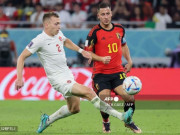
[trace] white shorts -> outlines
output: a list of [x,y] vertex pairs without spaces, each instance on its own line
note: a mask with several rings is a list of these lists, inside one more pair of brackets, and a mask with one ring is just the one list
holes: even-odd
[[71,71],[69,71],[62,73],[58,74],[58,72],[56,75],[49,77],[48,76],[49,81],[53,88],[61,93],[64,97],[65,98],[67,98],[73,96],[72,93],[72,89],[73,85],[77,82],[74,79],[74,77]]

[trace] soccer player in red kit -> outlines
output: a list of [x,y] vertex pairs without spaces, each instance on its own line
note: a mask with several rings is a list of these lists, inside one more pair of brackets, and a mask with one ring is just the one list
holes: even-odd
[[[89,33],[86,40],[85,47],[87,51],[91,52],[93,60],[94,60],[93,67],[93,76],[92,74],[93,82],[93,88],[99,97],[103,100],[107,97],[111,97],[111,90],[113,89],[116,94],[120,95],[125,102],[124,105],[124,111],[127,111],[129,107],[133,107],[133,111],[135,110],[134,97],[135,96],[129,95],[127,94],[122,87],[123,81],[126,77],[126,73],[128,73],[131,69],[132,65],[132,61],[130,55],[130,54],[125,38],[125,30],[122,25],[118,24],[115,24],[111,22],[112,14],[110,5],[106,3],[100,3],[98,10],[97,16],[101,23],[97,25],[92,28]],[[110,127],[109,115],[103,112],[101,112],[101,113],[103,120],[103,132],[105,133],[109,133],[111,132]],[[135,133],[141,133],[141,129],[137,127],[134,123],[134,122],[129,123],[131,124],[125,124],[125,126],[129,128]],[[124,68],[122,65],[122,55],[126,59],[127,63]]]

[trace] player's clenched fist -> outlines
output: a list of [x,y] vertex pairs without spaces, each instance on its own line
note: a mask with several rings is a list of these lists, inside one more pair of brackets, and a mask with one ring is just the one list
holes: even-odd
[[15,89],[18,90],[22,87],[24,86],[24,84],[23,80],[16,80],[15,83]]
[[108,64],[110,62],[111,58],[111,56],[104,56],[106,57],[102,57],[102,61],[104,64]]

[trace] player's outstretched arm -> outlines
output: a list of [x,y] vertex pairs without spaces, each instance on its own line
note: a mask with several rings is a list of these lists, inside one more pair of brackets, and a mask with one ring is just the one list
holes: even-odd
[[65,43],[64,41],[64,46],[67,47],[67,48],[78,52],[80,48],[80,47],[73,43],[70,39],[66,38]]
[[27,49],[24,49],[24,50],[19,57],[17,61],[17,78],[15,82],[15,89],[18,90],[22,87],[23,87],[24,84],[23,79],[23,73],[24,63],[25,59],[31,55],[31,51],[30,53]]
[[132,66],[133,63],[131,58],[129,49],[127,45],[127,44],[123,46],[122,47],[122,53],[124,57],[127,61],[127,63],[124,68],[125,72],[126,73],[127,73],[131,70]]
[[88,63],[90,63],[92,59],[92,58],[90,53],[82,49],[71,41],[71,40],[67,38],[64,43],[64,46],[70,49],[78,52],[82,54],[83,56],[84,57],[88,59]]

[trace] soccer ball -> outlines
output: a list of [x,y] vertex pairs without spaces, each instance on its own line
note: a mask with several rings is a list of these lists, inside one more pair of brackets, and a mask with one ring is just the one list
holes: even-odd
[[125,79],[123,83],[123,88],[125,89],[126,93],[130,95],[134,95],[140,92],[141,88],[142,88],[142,84],[140,79],[138,77],[134,76],[130,76],[126,78]]

